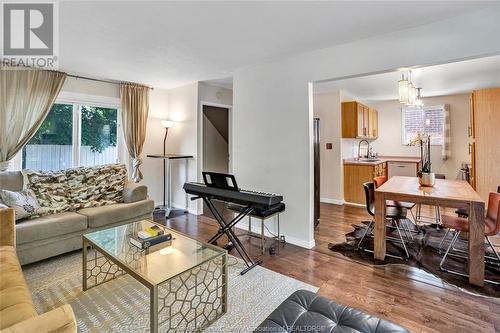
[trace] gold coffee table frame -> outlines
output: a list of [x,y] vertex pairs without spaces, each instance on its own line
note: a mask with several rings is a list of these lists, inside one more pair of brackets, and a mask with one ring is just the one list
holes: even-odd
[[160,327],[166,325],[166,332],[178,330],[191,331],[200,331],[210,325],[227,312],[227,285],[228,281],[227,260],[227,251],[212,245],[197,241],[183,234],[160,225],[165,231],[173,236],[173,241],[156,245],[144,250],[139,249],[130,243],[129,237],[138,231],[157,224],[149,219],[120,226],[101,230],[83,235],[83,291],[87,290],[123,275],[128,274],[140,283],[148,288],[150,293],[150,332],[157,333]]

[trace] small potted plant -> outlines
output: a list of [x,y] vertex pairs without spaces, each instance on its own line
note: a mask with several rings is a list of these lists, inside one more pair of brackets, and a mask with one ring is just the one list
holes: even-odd
[[419,133],[414,139],[412,139],[409,145],[411,146],[420,145],[420,169],[417,174],[419,179],[420,186],[434,186],[435,182],[435,174],[431,170],[431,155],[430,147],[431,149],[430,139],[430,135],[424,134]]

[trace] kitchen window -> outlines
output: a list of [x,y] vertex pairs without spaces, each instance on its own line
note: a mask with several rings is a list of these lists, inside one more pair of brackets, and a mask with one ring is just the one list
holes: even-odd
[[68,102],[58,101],[53,106],[51,110],[36,133],[22,150],[22,168],[27,169],[47,171],[52,170],[60,170],[80,166],[93,166],[119,162],[119,148],[118,131],[120,127],[118,107],[111,107],[82,102]]
[[444,106],[432,106],[427,107],[404,107],[402,110],[402,141],[403,145],[408,145],[412,139],[416,137],[419,133],[431,135],[431,145],[442,145],[444,136]]

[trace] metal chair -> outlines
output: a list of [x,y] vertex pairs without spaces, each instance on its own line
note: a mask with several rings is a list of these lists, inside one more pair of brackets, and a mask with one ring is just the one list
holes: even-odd
[[[413,219],[414,224],[417,229],[416,233],[420,232],[420,230],[417,223],[417,220],[412,210],[416,205],[415,203],[400,201],[386,200],[386,206],[391,207],[401,207],[407,209],[410,213]],[[385,176],[379,176],[372,179],[375,186],[375,190],[376,189],[381,186],[387,181],[387,177]],[[413,237],[411,234],[412,231],[408,228],[408,230],[410,233],[411,238],[413,241]]]
[[[400,238],[396,238],[388,236],[387,235],[386,239],[397,242],[402,244],[407,258],[409,258],[409,254],[407,249],[405,240],[401,231],[402,228],[408,241],[410,237],[405,233],[407,232],[403,225],[400,229],[401,220],[407,219],[407,209],[402,207],[386,207],[386,219],[390,219],[393,225],[394,224]],[[363,184],[366,201],[366,208],[369,214],[373,217],[375,217],[375,186],[373,182],[367,182]],[[375,222],[373,218],[372,218],[367,227],[362,237],[358,243],[357,248],[373,253],[372,250],[365,249],[361,247],[362,244],[367,235],[371,235]],[[402,259],[404,258],[394,255],[388,254],[386,255],[395,258]]]
[[[489,196],[487,213],[485,220],[485,238],[489,247],[493,250],[494,257],[488,256],[485,257],[486,263],[493,264],[500,266],[500,256],[499,254],[491,242],[489,237],[494,236],[500,233],[500,193],[490,192]],[[462,276],[467,276],[467,274],[446,269],[444,266],[445,261],[448,255],[454,255],[450,251],[466,253],[466,251],[455,249],[454,246],[462,232],[469,232],[469,220],[464,218],[453,216],[443,215],[442,218],[443,227],[448,229],[439,247],[439,253],[444,241],[449,233],[453,231],[452,239],[440,263],[440,269],[443,271]],[[485,280],[488,282],[499,284],[496,282]]]
[[[458,208],[460,209],[456,209],[455,212],[459,217],[468,218],[469,212],[466,208]],[[497,193],[500,193],[500,186],[498,186],[497,189]]]
[[[417,218],[418,222],[427,222],[422,219],[434,219],[436,224],[438,228],[441,226],[441,218],[440,207],[438,206],[432,206],[435,210],[435,215],[434,217],[430,216],[425,216],[421,215],[421,209],[422,205],[418,203],[417,208]],[[445,175],[441,174],[435,174],[435,178],[438,179],[445,179]]]

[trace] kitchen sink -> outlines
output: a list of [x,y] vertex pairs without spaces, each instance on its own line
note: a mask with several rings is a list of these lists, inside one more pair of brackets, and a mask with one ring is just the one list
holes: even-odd
[[376,162],[381,160],[377,158],[376,158],[360,158],[359,161],[362,162]]

